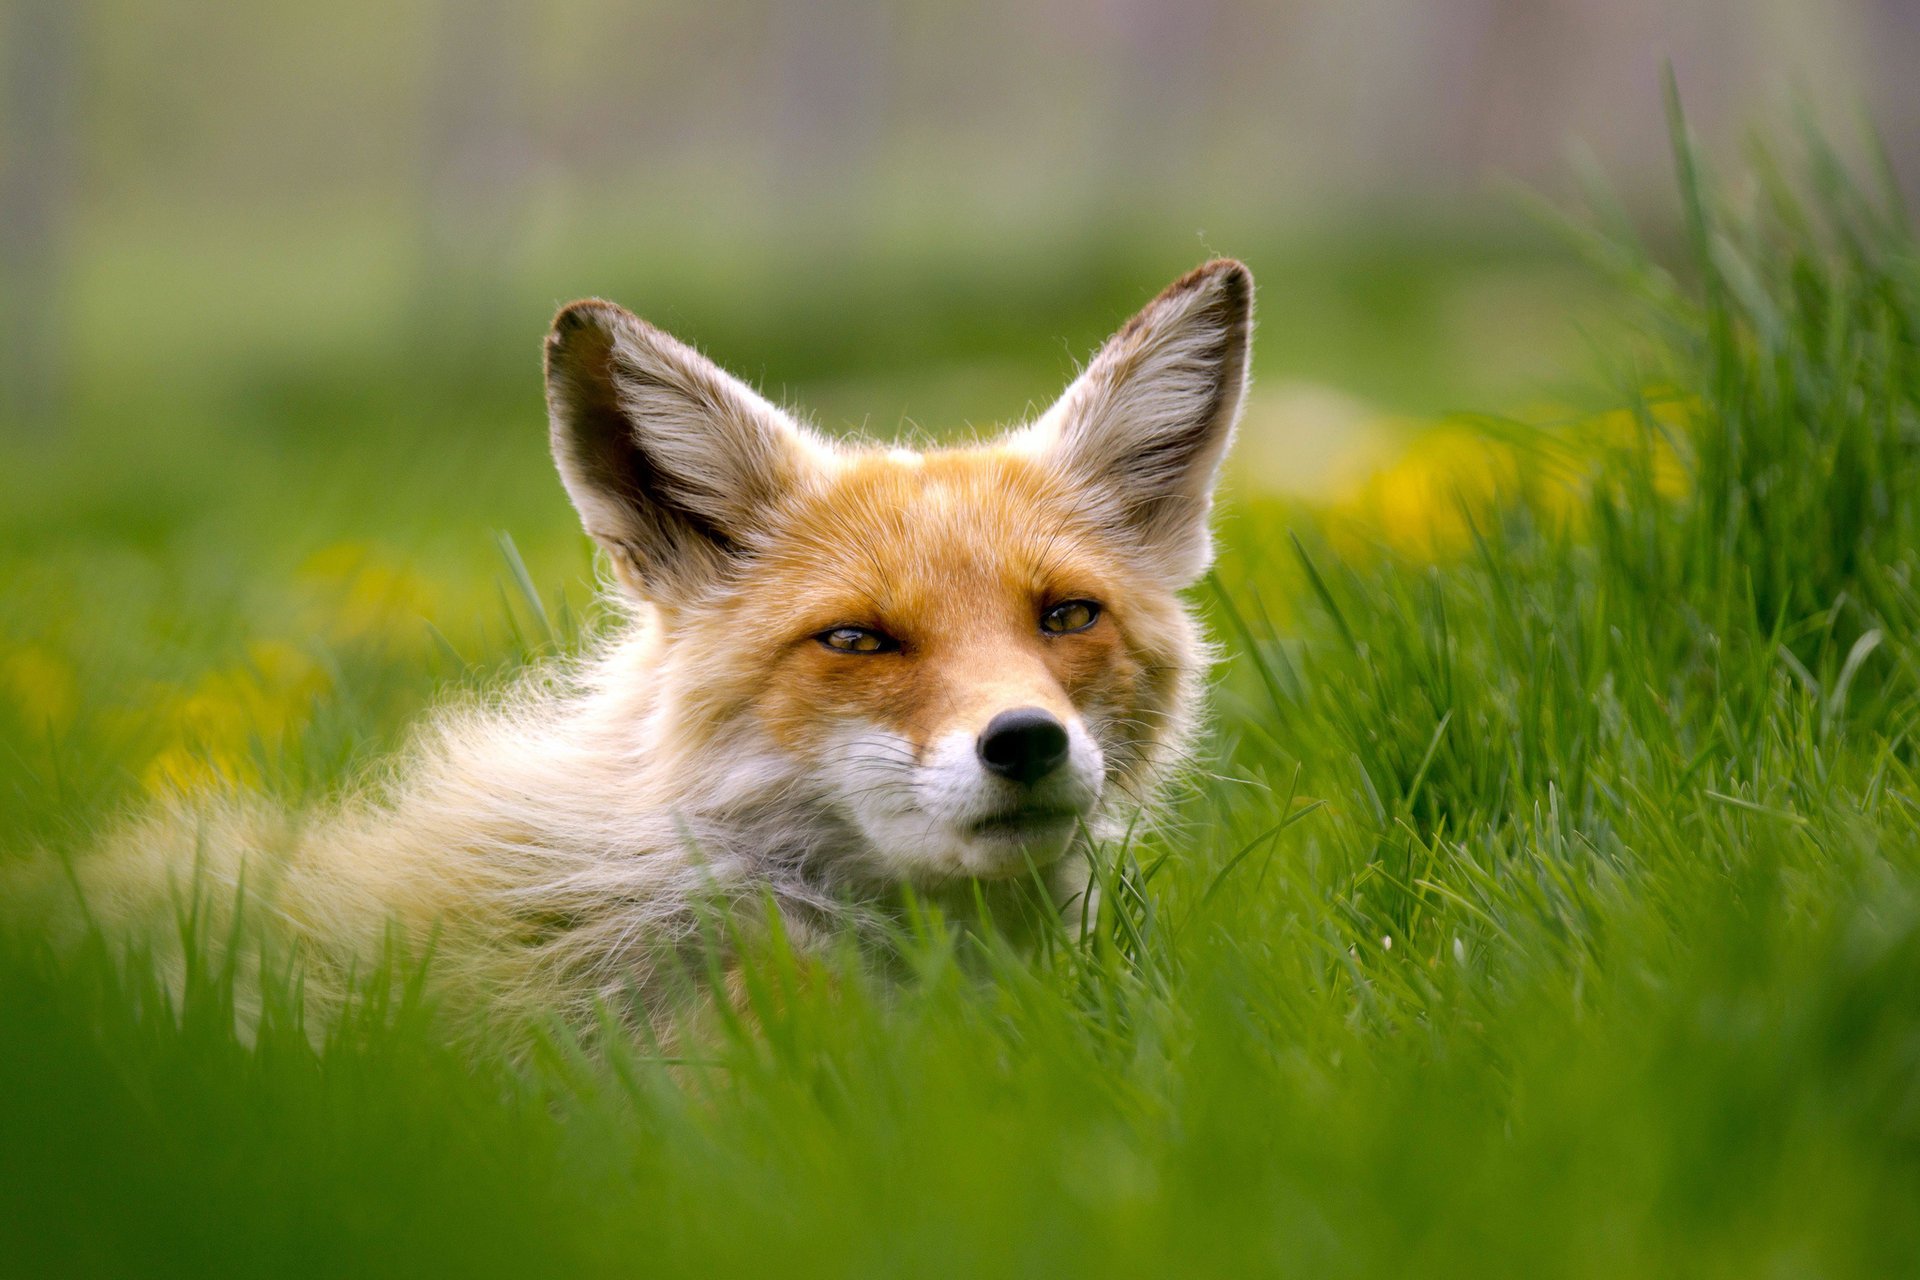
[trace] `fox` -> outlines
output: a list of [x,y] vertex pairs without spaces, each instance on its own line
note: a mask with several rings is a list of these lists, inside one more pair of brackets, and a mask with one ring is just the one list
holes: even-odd
[[1201,723],[1212,650],[1186,593],[1211,565],[1214,492],[1247,395],[1254,279],[1242,262],[1216,258],[1172,283],[1111,336],[1045,412],[975,442],[929,448],[829,439],[684,343],[598,297],[562,306],[544,342],[550,445],[560,481],[599,553],[616,623],[589,656],[537,669],[507,693],[433,712],[386,775],[317,813],[282,812],[263,800],[176,801],[138,819],[77,871],[95,917],[123,920],[192,884],[205,901],[245,900],[301,961],[309,996],[339,993],[394,939],[431,954],[431,979],[455,1006],[591,1023],[607,1014],[650,1025],[670,1016],[702,948],[741,946],[704,924],[716,910],[750,932],[764,912],[799,949],[829,947],[861,918],[893,919],[907,900],[1005,915],[1086,912],[1089,850],[1157,813]]

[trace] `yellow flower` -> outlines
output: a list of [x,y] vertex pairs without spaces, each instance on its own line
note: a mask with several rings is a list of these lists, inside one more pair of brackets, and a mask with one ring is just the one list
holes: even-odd
[[1698,410],[1697,398],[1648,397],[1643,415],[1640,411],[1622,408],[1598,416],[1590,421],[1587,433],[1596,449],[1637,454],[1644,449],[1655,492],[1665,498],[1683,497],[1689,489],[1689,473],[1674,443],[1692,429],[1692,417]]
[[1513,491],[1519,474],[1511,449],[1460,426],[1434,428],[1414,438],[1395,460],[1348,489],[1333,505],[1336,513],[1350,516],[1391,547],[1412,554],[1438,557],[1463,549],[1470,536],[1469,520],[1491,507],[1501,493]]
[[43,648],[26,645],[0,657],[0,688],[7,692],[26,724],[38,728],[63,729],[71,723],[78,703],[75,673],[70,663]]
[[1685,495],[1691,481],[1680,447],[1697,411],[1697,401],[1649,392],[1639,408],[1623,408],[1568,422],[1564,411],[1541,408],[1531,417],[1541,423],[1536,439],[1498,438],[1458,425],[1438,425],[1414,437],[1392,461],[1345,488],[1331,504],[1331,513],[1363,531],[1359,544],[1372,539],[1409,555],[1443,558],[1464,549],[1471,534],[1470,521],[1481,526],[1499,502],[1526,496],[1537,510],[1570,522],[1586,518],[1592,486],[1600,477],[1621,474],[1607,469],[1609,459],[1632,458],[1646,466],[1655,493],[1671,500]]
[[193,791],[234,784],[245,785],[259,782],[255,747],[280,745],[305,726],[315,698],[328,688],[327,673],[305,653],[285,642],[267,641],[250,644],[246,664],[210,672],[187,687],[160,687],[151,702],[148,723],[158,723],[163,743],[141,774],[150,791]]
[[157,795],[169,793],[188,794],[220,790],[232,785],[258,781],[250,762],[239,758],[222,757],[181,742],[175,742],[161,749],[141,772],[141,782],[149,793]]
[[302,565],[296,576],[302,600],[301,614],[317,632],[334,643],[381,641],[411,648],[425,645],[429,633],[422,620],[437,613],[435,593],[423,577],[382,557],[374,547],[355,543],[339,543],[317,552]]
[[327,672],[304,651],[285,641],[266,640],[249,643],[247,652],[256,689],[281,708],[303,704],[327,689],[330,683]]

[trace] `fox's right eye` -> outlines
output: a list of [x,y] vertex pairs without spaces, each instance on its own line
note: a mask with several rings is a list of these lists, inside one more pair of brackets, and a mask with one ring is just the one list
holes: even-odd
[[819,634],[814,638],[826,648],[839,652],[859,654],[871,654],[897,651],[900,647],[899,641],[876,630],[856,627],[837,627]]

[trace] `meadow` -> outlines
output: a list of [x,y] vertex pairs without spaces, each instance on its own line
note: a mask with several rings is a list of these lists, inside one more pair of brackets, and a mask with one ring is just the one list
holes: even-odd
[[[177,997],[106,937],[58,947],[17,917],[0,933],[0,1270],[18,1274],[1477,1275],[1898,1275],[1920,1267],[1920,256],[1892,187],[1807,138],[1718,179],[1675,130],[1683,238],[1647,248],[1603,200],[1567,226],[1608,301],[1594,360],[1611,401],[1436,423],[1364,476],[1316,498],[1237,487],[1201,603],[1222,646],[1213,730],[1167,822],[1097,854],[1104,891],[1093,928],[1025,956],[928,916],[901,931],[901,979],[883,982],[841,958],[762,957],[749,985],[754,1018],[708,1026],[692,1056],[623,1041],[589,1053],[556,1029],[524,1057],[450,1047],[419,969],[370,977],[368,1000],[333,1027],[305,1028],[285,991],[251,1040],[235,1033],[233,972],[197,965]],[[364,353],[323,379],[259,354],[213,413],[129,416],[132,391],[102,383],[65,446],[18,452],[0,484],[0,843],[82,857],[93,831],[158,790],[239,784],[308,803],[375,767],[432,699],[480,692],[595,635],[593,565],[546,467],[533,364],[396,368]],[[1016,277],[925,277],[915,326],[799,338],[782,310],[680,295],[720,358],[767,343],[778,379],[848,377],[847,402],[892,383],[855,363],[936,351],[978,357],[991,385],[1043,396],[1059,369],[1006,363],[1022,342],[1054,361],[1064,323],[1084,350],[1157,279],[1113,269],[985,334],[979,296]],[[1419,336],[1347,356],[1381,395],[1418,402]],[[1416,258],[1382,264],[1374,342],[1426,270]],[[1264,275],[1262,347],[1315,327]],[[848,317],[888,287],[844,285]]]

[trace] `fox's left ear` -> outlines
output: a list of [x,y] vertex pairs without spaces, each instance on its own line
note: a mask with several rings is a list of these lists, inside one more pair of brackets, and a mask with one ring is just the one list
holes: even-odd
[[1209,521],[1214,485],[1241,409],[1247,377],[1252,321],[1253,279],[1242,263],[1222,258],[1208,262],[1167,288],[1111,338],[1055,405],[1016,439],[1087,496],[1089,513],[1136,548],[1144,563],[1173,586],[1187,586],[1207,570],[1213,552]]

